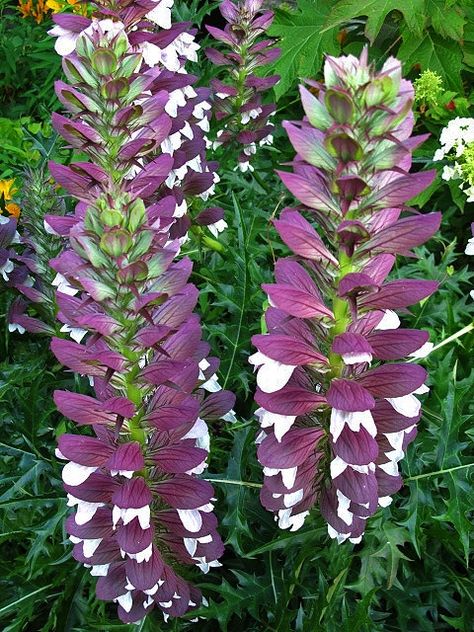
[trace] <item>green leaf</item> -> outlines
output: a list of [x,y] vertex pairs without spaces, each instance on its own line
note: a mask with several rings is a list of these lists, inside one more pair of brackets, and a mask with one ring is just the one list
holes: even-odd
[[457,6],[447,7],[445,0],[426,0],[426,13],[431,19],[431,23],[434,30],[440,35],[445,38],[450,38],[458,41],[462,40],[464,28],[466,22],[464,14],[461,7]]
[[320,70],[324,54],[338,54],[339,50],[334,29],[327,30],[323,33],[322,28],[325,23],[330,5],[322,0],[298,0],[299,13],[289,14],[281,11],[277,12],[275,21],[269,31],[270,35],[280,38],[279,45],[282,51],[281,55],[275,64],[273,69],[281,78],[275,89],[277,100],[290,89],[298,78],[312,77]]
[[400,549],[399,547],[403,546],[408,539],[408,534],[406,530],[400,527],[392,526],[390,524],[386,524],[383,528],[383,533],[385,542],[380,550],[373,554],[374,557],[380,557],[388,561],[389,567],[387,586],[390,590],[396,580],[398,567],[401,560],[410,560]]
[[[251,537],[251,533],[246,510],[249,497],[248,490],[246,487],[238,485],[225,485],[226,502],[228,506],[228,510],[222,522],[228,529],[228,535],[226,541],[232,545],[239,555],[244,555],[244,551],[242,547],[242,537]],[[253,429],[247,428],[235,433],[234,444],[229,460],[225,478],[241,480],[245,473],[246,462],[248,453],[246,449],[253,441]]]
[[405,72],[407,72],[416,65],[421,71],[429,69],[438,73],[443,79],[447,87],[461,92],[462,88],[460,75],[462,62],[462,51],[458,44],[450,40],[446,40],[431,32],[427,32],[423,38],[415,38],[411,32],[405,29],[402,34],[403,42],[398,53],[398,57],[403,61],[405,68]]
[[468,500],[472,493],[472,489],[465,479],[464,481],[458,472],[449,472],[446,477],[446,482],[449,492],[449,499],[446,503],[446,512],[439,516],[432,516],[437,520],[448,521],[452,523],[459,537],[463,547],[466,567],[469,565],[470,535],[472,529],[471,522],[467,517],[469,513],[472,513],[472,503]]
[[406,24],[412,35],[417,37],[421,37],[425,21],[425,13],[424,8],[425,0],[405,0],[403,3],[398,0],[366,0],[364,3],[359,0],[343,0],[335,5],[332,10],[325,25],[326,29],[335,27],[345,23],[358,16],[367,16],[367,21],[365,29],[365,33],[370,42],[373,43],[381,29],[386,18],[390,12],[395,10],[402,13]]

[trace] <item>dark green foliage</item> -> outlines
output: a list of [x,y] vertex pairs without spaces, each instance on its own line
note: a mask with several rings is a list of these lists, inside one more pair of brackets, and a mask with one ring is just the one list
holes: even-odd
[[[273,34],[282,38],[283,55],[274,68],[284,77],[276,92],[279,98],[274,147],[261,149],[254,160],[255,174],[234,172],[235,156],[221,155],[221,181],[211,204],[224,207],[229,228],[219,237],[226,253],[212,253],[193,240],[183,248],[194,261],[193,280],[200,289],[199,309],[207,339],[221,360],[220,383],[237,392],[237,424],[213,423],[210,467],[206,477],[214,481],[221,532],[227,548],[222,567],[201,578],[200,585],[209,600],[209,608],[201,608],[199,624],[183,620],[165,625],[156,612],[138,627],[119,624],[113,608],[95,600],[90,575],[70,558],[71,547],[62,528],[67,507],[60,481],[60,465],[54,457],[55,437],[67,429],[50,398],[55,387],[88,391],[88,383],[76,383],[54,363],[45,339],[8,334],[4,316],[13,292],[1,292],[0,381],[0,552],[0,623],[5,632],[105,632],[175,630],[270,632],[414,632],[452,631],[470,632],[474,618],[474,584],[472,574],[472,522],[474,462],[474,369],[472,361],[474,329],[457,338],[457,332],[470,327],[474,317],[474,302],[468,294],[474,286],[474,258],[463,255],[473,211],[456,185],[440,179],[416,200],[418,208],[443,211],[442,231],[392,275],[438,279],[441,290],[403,316],[406,326],[429,328],[432,343],[439,345],[423,363],[430,374],[418,436],[402,465],[406,484],[390,506],[371,519],[361,545],[338,545],[328,539],[324,522],[316,511],[298,533],[280,532],[257,498],[262,474],[256,461],[254,441],[257,424],[252,420],[254,380],[246,359],[253,351],[249,338],[261,330],[261,317],[265,306],[261,283],[270,282],[274,259],[287,253],[270,221],[285,206],[294,203],[274,173],[274,168],[292,159],[293,153],[280,126],[281,120],[302,118],[296,92],[298,76],[321,77],[322,53],[358,52],[368,38],[375,42],[370,54],[379,63],[398,50],[408,71],[418,64],[441,73],[446,90],[437,106],[417,113],[417,131],[433,135],[416,154],[415,168],[429,168],[441,129],[453,116],[474,116],[468,87],[474,62],[474,14],[470,1],[412,0],[406,3],[302,0],[278,8]],[[16,96],[1,103],[3,114],[16,118],[24,113],[36,120],[53,104],[51,81],[59,76],[59,61],[48,53],[48,67],[32,79],[24,65],[13,88]],[[10,40],[29,37],[28,46],[53,49],[45,34],[46,26],[24,21],[10,10],[0,23],[0,48],[8,46],[11,64],[21,65],[24,48]],[[177,12],[181,19],[207,19],[208,9],[217,3],[178,3]],[[11,69],[1,67],[0,84],[12,87]],[[214,70],[202,63],[198,69],[204,83]],[[4,172],[8,164],[8,150],[0,154]],[[26,163],[10,152],[14,168]],[[30,65],[43,59],[29,51]],[[444,106],[454,100],[455,111]]]
[[16,119],[26,114],[36,119],[40,118],[45,120],[49,118],[51,109],[58,103],[53,89],[54,81],[59,78],[61,71],[61,61],[54,51],[54,41],[47,35],[46,30],[53,25],[49,19],[38,25],[32,17],[21,19],[17,7],[17,3],[12,0],[0,2],[0,116]]

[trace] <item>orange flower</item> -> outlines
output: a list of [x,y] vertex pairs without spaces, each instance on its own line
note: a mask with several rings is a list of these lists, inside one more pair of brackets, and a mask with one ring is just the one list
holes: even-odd
[[25,0],[19,0],[18,8],[21,13],[23,18],[29,17],[29,16],[33,17],[38,24],[42,22],[49,10],[46,4],[45,0]]
[[20,207],[18,204],[14,203],[7,203],[5,207],[8,213],[12,216],[16,218],[19,218],[20,214]]

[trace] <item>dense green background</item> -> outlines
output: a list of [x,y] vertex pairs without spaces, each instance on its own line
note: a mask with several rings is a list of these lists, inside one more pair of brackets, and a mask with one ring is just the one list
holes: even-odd
[[[47,339],[8,333],[4,317],[13,296],[8,290],[0,293],[1,332],[0,347],[0,469],[3,478],[0,489],[0,620],[5,632],[183,630],[192,626],[205,632],[220,630],[325,632],[471,630],[474,617],[474,583],[469,567],[474,455],[472,332],[435,350],[424,363],[429,372],[430,395],[426,396],[419,435],[402,466],[407,483],[390,506],[371,519],[361,545],[337,545],[327,537],[325,525],[316,510],[301,530],[293,534],[277,530],[270,514],[259,506],[258,488],[261,478],[253,444],[256,428],[252,415],[253,376],[247,364],[251,335],[259,332],[264,296],[259,285],[271,279],[274,258],[286,252],[271,225],[271,218],[291,199],[274,173],[275,166],[292,159],[292,150],[278,122],[301,117],[296,90],[299,77],[320,77],[323,53],[358,53],[369,40],[371,57],[379,66],[389,54],[399,54],[407,77],[414,79],[424,69],[436,70],[444,80],[444,93],[437,107],[422,107],[417,113],[417,132],[431,131],[433,137],[417,152],[415,168],[430,166],[441,128],[454,116],[474,116],[471,89],[474,66],[474,11],[472,1],[408,0],[402,3],[389,0],[300,0],[277,7],[272,34],[280,38],[283,51],[273,70],[283,77],[276,89],[277,105],[275,145],[258,153],[255,175],[234,172],[232,160],[221,165],[221,182],[212,203],[224,207],[229,228],[220,238],[226,249],[224,256],[202,249],[198,243],[188,242],[187,251],[195,262],[193,279],[201,291],[199,307],[206,337],[222,360],[219,375],[222,385],[237,392],[239,422],[232,426],[219,423],[212,428],[213,446],[208,475],[216,480],[221,532],[228,546],[223,567],[197,579],[210,602],[199,623],[173,622],[165,626],[158,611],[137,627],[117,623],[114,606],[96,601],[89,573],[72,560],[62,521],[67,511],[60,481],[60,467],[53,455],[56,436],[70,427],[56,411],[50,395],[54,387],[87,390],[87,385],[63,372],[49,352]],[[0,178],[8,177],[41,160],[40,146],[51,142],[50,112],[56,105],[52,84],[60,75],[60,64],[46,31],[50,24],[20,19],[12,2],[2,2],[0,28]],[[459,190],[439,179],[417,201],[420,208],[443,211],[442,231],[418,252],[419,260],[402,261],[393,275],[438,279],[440,291],[404,317],[404,325],[426,327],[436,345],[473,322],[474,304],[468,293],[474,285],[473,260],[463,254],[473,214]],[[213,2],[177,2],[176,17],[200,22]],[[216,70],[201,62],[203,85]],[[444,107],[453,100],[455,110]]]

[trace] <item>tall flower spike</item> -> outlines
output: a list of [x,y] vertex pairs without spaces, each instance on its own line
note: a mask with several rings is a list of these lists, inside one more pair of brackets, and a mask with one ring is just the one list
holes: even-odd
[[14,272],[10,277],[9,284],[23,295],[14,301],[9,312],[9,331],[51,334],[63,332],[70,333],[68,328],[57,326],[54,281],[56,276],[49,265],[50,259],[58,255],[62,247],[61,240],[52,236],[48,231],[44,222],[44,215],[55,216],[59,221],[65,210],[64,200],[58,198],[44,164],[34,169],[26,169],[23,174],[20,198],[21,205],[20,232],[17,241],[16,266]]
[[[143,85],[136,84],[130,93],[126,108],[112,123],[115,129],[128,129],[130,142],[121,157],[128,163],[126,178],[132,179],[138,170],[151,163],[160,153],[166,153],[173,157],[173,163],[164,182],[151,193],[144,191],[143,196],[149,204],[165,201],[174,220],[172,235],[177,238],[185,238],[191,222],[195,220],[195,232],[201,235],[200,226],[208,226],[214,235],[224,229],[223,212],[221,208],[203,209],[209,197],[213,195],[218,177],[214,170],[216,165],[206,161],[204,133],[208,131],[211,105],[208,100],[210,90],[203,88],[193,88],[197,78],[187,73],[185,66],[187,61],[196,62],[199,46],[194,40],[195,31],[189,23],[172,23],[171,14],[173,0],[150,0],[131,6],[128,0],[113,2],[90,3],[94,10],[93,18],[63,14],[53,16],[56,26],[48,32],[57,38],[55,46],[58,53],[63,56],[66,75],[74,82],[85,80],[86,100],[77,104],[67,87],[64,95],[60,85],[58,91],[59,98],[72,115],[87,122],[94,119],[94,85],[87,86],[87,79],[81,76],[80,69],[72,70],[73,76],[66,74],[75,55],[75,45],[81,33],[88,33],[99,24],[104,32],[113,35],[122,26],[127,35],[130,72],[141,72]],[[161,107],[171,120],[171,125],[159,142],[153,142],[151,125],[157,107]],[[148,126],[146,132],[139,137],[136,133],[137,123]],[[108,84],[109,97],[113,98],[113,90],[120,90],[120,84]],[[207,238],[204,243],[219,250],[219,244]],[[131,68],[133,59],[141,59],[139,67]],[[165,94],[167,103],[159,105]],[[169,206],[174,199],[174,207]]]
[[[426,137],[411,136],[413,91],[411,84],[401,78],[401,64],[391,57],[378,73],[368,64],[366,50],[359,59],[353,57],[327,58],[324,69],[325,85],[310,82],[311,91],[301,86],[301,97],[306,116],[302,122],[284,124],[296,154],[292,172],[280,172],[281,179],[301,203],[299,210],[285,208],[274,226],[294,256],[277,261],[275,269],[276,284],[263,285],[271,305],[265,314],[268,333],[252,338],[258,350],[249,360],[257,369],[257,414],[261,427],[258,455],[265,477],[260,501],[273,513],[281,528],[298,529],[316,502],[328,524],[329,535],[339,541],[360,541],[368,517],[380,506],[386,506],[403,483],[397,468],[409,442],[414,439],[421,408],[416,395],[427,391],[423,367],[398,361],[407,356],[425,354],[428,335],[425,331],[399,328],[400,322],[395,310],[412,305],[432,294],[438,286],[434,281],[406,279],[386,280],[398,254],[405,255],[432,236],[440,225],[440,213],[418,214],[405,203],[432,182],[435,171],[410,174],[411,153]],[[318,224],[325,239],[316,231],[313,223]]]
[[273,47],[273,40],[260,38],[273,22],[273,11],[261,11],[263,0],[245,0],[235,3],[231,0],[224,0],[220,6],[220,11],[228,23],[224,30],[210,26],[206,27],[210,34],[229,49],[228,53],[208,47],[206,54],[211,62],[226,69],[226,78],[230,74],[231,84],[224,83],[218,79],[213,81],[216,118],[223,123],[223,128],[219,131],[217,140],[213,144],[214,148],[234,142],[242,148],[238,160],[238,166],[241,171],[253,170],[250,161],[251,156],[257,152],[257,145],[269,145],[273,143],[272,131],[273,127],[268,118],[275,112],[275,104],[263,104],[262,95],[279,81],[279,76],[259,77],[254,74],[255,68],[271,63],[280,55],[280,49]]
[[[75,50],[63,59],[66,75],[73,85],[58,82],[57,93],[74,117],[54,115],[54,126],[72,146],[81,150],[90,159],[67,166],[51,163],[50,168],[56,180],[78,199],[75,216],[45,218],[53,231],[68,237],[68,247],[50,263],[58,275],[58,318],[62,323],[85,332],[82,343],[54,338],[51,349],[59,361],[74,372],[88,376],[95,389],[95,397],[56,390],[55,402],[60,412],[80,426],[89,426],[96,436],[69,434],[60,436],[57,456],[68,461],[62,474],[70,505],[77,510],[67,521],[67,530],[74,545],[73,556],[99,577],[96,590],[98,598],[118,602],[118,616],[125,622],[137,622],[157,605],[165,616],[179,616],[200,604],[202,595],[181,576],[181,568],[194,565],[207,572],[224,552],[213,512],[213,487],[197,476],[205,469],[210,441],[206,421],[226,417],[234,402],[233,394],[218,389],[213,377],[219,361],[206,357],[210,347],[202,341],[199,319],[192,312],[197,300],[197,289],[188,282],[192,266],[188,259],[175,260],[180,243],[169,236],[174,222],[175,198],[169,195],[152,204],[145,204],[165,182],[174,166],[174,157],[163,152],[150,161],[140,160],[167,139],[175,121],[166,109],[171,97],[166,89],[147,94],[157,75],[154,69],[141,71],[142,55],[133,51],[124,23],[109,19],[93,21],[74,41]],[[129,15],[140,22],[143,11],[150,11],[150,2],[131,6]]]

